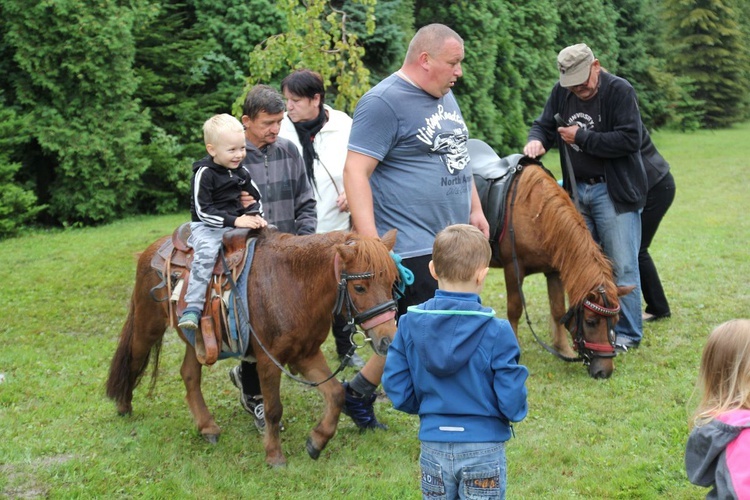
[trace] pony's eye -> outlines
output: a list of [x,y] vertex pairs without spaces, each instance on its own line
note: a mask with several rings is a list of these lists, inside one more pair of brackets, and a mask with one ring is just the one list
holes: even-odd
[[586,325],[587,326],[591,328],[595,328],[598,324],[599,322],[598,318],[594,318],[590,319],[586,319],[585,321]]
[[356,293],[362,294],[366,292],[366,287],[362,285],[354,285],[354,289]]

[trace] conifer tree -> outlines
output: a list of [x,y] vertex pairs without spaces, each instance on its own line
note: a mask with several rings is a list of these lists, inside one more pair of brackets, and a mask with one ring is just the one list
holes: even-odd
[[205,154],[202,137],[202,124],[212,114],[229,112],[236,97],[244,88],[247,57],[254,46],[272,34],[283,30],[284,18],[271,0],[250,0],[239,2],[228,0],[153,0],[133,30],[136,41],[136,74],[140,83],[136,96],[150,113],[151,125],[145,138],[144,149],[152,165],[141,177],[137,205],[138,211],[162,213],[188,207],[192,163]]
[[678,0],[664,0],[666,18],[669,28],[668,39],[673,50],[670,59],[670,67],[676,74],[689,78],[694,86],[690,97],[702,103],[702,125],[709,128],[726,127],[747,117],[748,96],[750,91],[750,62],[747,33],[740,24],[742,9],[739,4],[744,0],[696,0],[689,2]]
[[136,195],[138,178],[148,165],[139,146],[142,134],[149,123],[133,96],[138,85],[133,73],[135,46],[131,30],[135,18],[134,11],[113,0],[83,1],[64,0],[32,3],[22,0],[4,0],[2,12],[6,31],[3,43],[8,45],[18,71],[15,104],[22,116],[28,116],[34,125],[29,131],[28,153],[46,161],[24,165],[34,176],[37,193],[43,193],[50,205],[50,215],[65,225],[109,221],[133,210],[132,203]]
[[0,239],[17,234],[25,224],[32,222],[38,213],[46,207],[37,203],[37,197],[27,182],[18,182],[25,176],[17,174],[22,170],[22,164],[12,159],[12,153],[21,144],[28,141],[31,128],[28,120],[23,117],[18,116],[13,108],[7,106],[0,90]]
[[414,0],[378,0],[373,9],[376,22],[374,31],[368,35],[366,24],[368,6],[350,2],[351,14],[350,27],[358,36],[364,49],[363,62],[370,72],[370,86],[373,86],[401,66],[410,40],[414,32]]
[[453,88],[472,137],[484,140],[502,155],[517,151],[523,141],[524,127],[519,85],[519,73],[511,63],[511,55],[514,49],[508,27],[510,16],[503,0],[491,0],[483,2],[459,1],[439,1],[417,0],[415,4],[415,24],[417,28],[435,22],[440,22],[454,29],[464,40],[465,55],[462,77]]
[[586,43],[593,50],[594,54],[609,71],[616,73],[620,70],[618,62],[620,47],[617,37],[616,23],[618,18],[618,14],[611,2],[600,0],[558,0],[557,5],[560,18],[558,29],[556,53],[567,46],[579,43]]
[[617,75],[627,79],[634,87],[639,98],[640,110],[644,121],[650,128],[665,125],[672,117],[672,104],[679,94],[679,90],[676,85],[674,76],[666,70],[666,49],[663,37],[663,28],[658,16],[653,15],[656,7],[651,0],[614,0],[612,3],[618,14],[616,25],[616,34],[620,47],[617,63]]
[[556,0],[538,0],[531,2],[520,0],[507,0],[510,19],[508,27],[514,50],[508,52],[509,64],[519,72],[519,79],[516,85],[520,93],[524,126],[523,137],[525,138],[531,123],[541,112],[552,88],[558,78],[556,67],[556,56],[559,49],[555,39],[560,21]]

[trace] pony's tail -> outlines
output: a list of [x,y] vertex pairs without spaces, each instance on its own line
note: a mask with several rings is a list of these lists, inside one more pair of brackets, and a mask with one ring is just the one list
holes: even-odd
[[117,347],[110,366],[109,376],[106,385],[106,395],[117,403],[118,414],[123,415],[131,413],[133,392],[138,385],[147,367],[150,358],[151,350],[155,351],[155,365],[153,370],[151,388],[155,384],[158,371],[158,363],[162,342],[161,336],[150,350],[146,351],[145,357],[138,363],[133,358],[132,346],[136,332],[135,323],[135,297],[133,296],[130,301],[128,315],[122,329]]

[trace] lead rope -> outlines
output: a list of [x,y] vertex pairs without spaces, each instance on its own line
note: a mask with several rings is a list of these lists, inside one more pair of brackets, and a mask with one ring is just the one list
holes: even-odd
[[[318,161],[325,171],[332,183],[335,190],[337,194],[337,196],[341,196],[341,192],[337,184],[332,175],[325,165],[319,157],[316,151],[315,154],[314,159]],[[317,191],[317,186],[316,189]]]
[[[562,147],[562,153],[571,188],[571,196],[575,206],[580,214],[582,211],[580,205],[575,176],[570,157],[567,143],[561,139]],[[554,117],[554,118],[558,127],[564,127],[568,126],[558,112]],[[570,92],[567,97],[573,94]]]

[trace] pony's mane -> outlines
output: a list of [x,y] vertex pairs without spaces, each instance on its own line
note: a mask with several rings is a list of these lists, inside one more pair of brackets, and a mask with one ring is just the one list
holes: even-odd
[[539,167],[527,166],[523,173],[518,194],[520,200],[528,199],[530,202],[536,198],[539,203],[536,214],[543,247],[551,257],[552,265],[560,271],[561,278],[571,304],[581,304],[591,292],[602,285],[612,306],[619,303],[611,265],[599,246],[590,235],[587,225],[567,194],[546,171]]
[[328,258],[337,245],[352,242],[358,247],[357,257],[362,260],[362,268],[378,273],[391,281],[396,281],[397,271],[393,260],[379,239],[363,237],[356,233],[344,231],[331,231],[331,232],[300,237],[284,233],[267,233],[266,237],[277,249],[277,253],[283,251],[292,264],[293,268],[306,272],[316,272],[308,266],[311,260],[319,262]]

